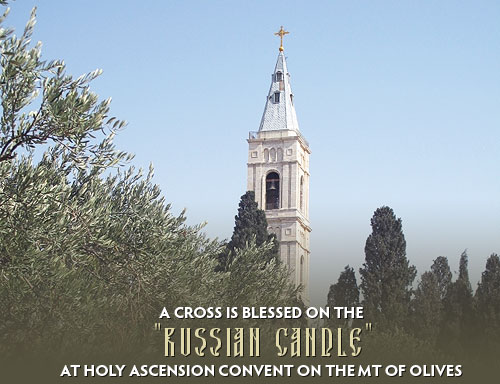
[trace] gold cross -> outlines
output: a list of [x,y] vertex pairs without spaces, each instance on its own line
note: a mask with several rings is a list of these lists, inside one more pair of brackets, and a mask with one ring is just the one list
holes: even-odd
[[279,51],[282,52],[284,51],[283,44],[283,39],[284,35],[289,34],[289,32],[284,30],[283,26],[281,26],[280,31],[273,34],[280,36],[280,46]]

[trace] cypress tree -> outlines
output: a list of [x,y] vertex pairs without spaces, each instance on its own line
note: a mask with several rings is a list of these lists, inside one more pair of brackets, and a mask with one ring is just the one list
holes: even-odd
[[468,266],[468,256],[466,250],[461,254],[459,265],[459,276],[457,281],[458,281],[462,283],[465,290],[468,294],[468,296],[472,297],[472,290],[470,281],[469,277]]
[[363,293],[365,310],[372,319],[391,327],[402,327],[408,316],[411,293],[411,287],[416,275],[416,270],[414,266],[410,266],[406,254],[406,243],[402,228],[401,219],[396,217],[391,207],[383,206],[375,211],[371,221],[372,232],[367,239],[365,247],[365,262],[360,270],[361,278],[361,288]]
[[415,292],[411,307],[412,313],[412,329],[414,334],[418,337],[426,340],[433,344],[437,344],[443,320],[443,312],[444,300],[452,283],[452,275],[447,258],[443,256],[439,256],[434,260],[430,271],[422,274],[420,282]]
[[459,275],[456,281],[451,284],[444,300],[444,312],[441,336],[441,344],[452,353],[458,351],[467,352],[470,348],[473,334],[472,327],[474,312],[472,288],[470,283],[468,269],[468,259],[467,252],[465,251],[461,254],[459,268]]
[[440,328],[442,313],[442,304],[440,288],[438,279],[433,272],[424,272],[421,277],[420,283],[415,291],[415,295],[412,301],[412,328],[415,336],[428,341],[432,344],[436,343]]
[[255,193],[252,191],[247,191],[243,196],[242,194],[239,205],[238,213],[235,217],[235,224],[233,233],[229,245],[231,250],[244,248],[252,239],[254,236],[257,247],[268,240],[267,223],[264,211],[259,209],[255,199]]
[[[356,279],[354,269],[347,265],[340,275],[338,279],[337,283],[331,285],[327,298],[327,303],[328,307],[332,308],[336,306],[343,307],[355,307],[359,306],[359,290]],[[331,323],[340,326],[346,325],[348,321],[344,319],[336,319],[331,316]]]
[[452,273],[449,266],[448,260],[445,256],[440,256],[435,259],[431,267],[431,272],[435,275],[439,288],[441,301],[445,298],[448,290],[452,282]]
[[271,249],[267,251],[263,254],[263,258],[267,261],[277,257],[279,246],[275,234],[268,234],[267,227],[267,220],[264,211],[258,208],[258,205],[255,200],[255,195],[254,191],[248,191],[241,197],[239,205],[238,213],[235,217],[235,224],[232,236],[226,248],[219,256],[219,263],[218,270],[223,270],[227,269],[228,264],[232,262],[237,249],[243,249],[254,240],[257,247],[268,241],[273,243]]
[[500,259],[497,254],[493,254],[487,259],[485,271],[482,273],[481,280],[478,286],[475,297],[476,301],[477,324],[482,331],[482,341],[492,353],[500,353]]

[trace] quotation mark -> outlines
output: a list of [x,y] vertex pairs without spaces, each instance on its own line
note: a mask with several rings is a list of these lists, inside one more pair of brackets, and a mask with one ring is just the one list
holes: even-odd
[[161,330],[161,323],[155,323],[154,325],[154,329],[157,330]]
[[372,329],[372,323],[366,323],[365,326],[367,331],[371,331]]

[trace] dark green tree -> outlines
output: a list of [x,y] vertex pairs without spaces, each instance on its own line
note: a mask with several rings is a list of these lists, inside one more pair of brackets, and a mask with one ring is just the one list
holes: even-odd
[[426,340],[433,345],[437,344],[440,331],[443,320],[443,312],[444,300],[452,283],[452,275],[447,258],[443,256],[439,256],[433,262],[430,272],[426,272],[421,276],[421,280],[415,292],[412,302],[412,328],[414,335],[421,339]]
[[375,211],[371,221],[372,232],[367,239],[365,247],[365,262],[360,270],[361,278],[361,287],[364,298],[363,303],[367,314],[373,321],[378,322],[390,327],[402,327],[408,318],[411,293],[411,287],[416,275],[416,270],[414,266],[410,266],[406,254],[406,243],[402,228],[401,219],[396,217],[392,209],[384,205]]
[[254,236],[257,247],[269,239],[267,228],[267,222],[264,211],[259,209],[256,201],[255,200],[255,193],[252,191],[247,191],[243,196],[242,194],[239,205],[238,213],[235,217],[235,226],[229,245],[231,249],[241,249],[245,247],[247,243],[251,241]]
[[497,254],[493,254],[487,259],[485,271],[482,274],[475,296],[476,302],[477,326],[482,330],[481,341],[483,345],[488,348],[491,354],[496,354],[500,353],[500,259]]
[[438,279],[433,272],[424,272],[418,286],[414,293],[414,297],[412,301],[412,328],[414,335],[420,339],[425,340],[434,345],[436,344],[440,328],[442,313],[442,305],[441,294]]
[[471,343],[474,337],[473,328],[474,310],[473,295],[468,270],[468,259],[467,252],[465,251],[461,254],[459,266],[459,275],[456,281],[451,284],[447,292],[444,302],[443,319],[440,344],[446,349],[454,353],[471,351]]
[[465,289],[470,295],[467,296],[473,297],[472,296],[472,289],[469,277],[468,266],[468,257],[466,249],[461,255],[459,263],[459,275],[457,281],[461,282],[463,285]]
[[[340,275],[336,284],[331,284],[327,298],[327,304],[329,308],[338,307],[355,307],[359,306],[359,290],[356,279],[354,269],[347,265]],[[349,323],[348,319],[336,319],[334,316],[336,312],[331,311],[332,316],[330,320],[331,325],[344,326]]]
[[255,193],[252,191],[248,191],[241,197],[239,205],[238,213],[235,217],[235,224],[232,236],[226,248],[219,256],[219,263],[218,270],[225,270],[233,260],[237,249],[243,249],[253,242],[258,246],[262,245],[266,242],[272,242],[272,247],[263,254],[263,259],[269,261],[272,259],[277,259],[279,246],[275,234],[268,234],[267,226],[267,220],[264,211],[258,208],[258,205],[255,200]]
[[452,282],[452,273],[447,258],[443,256],[438,256],[434,261],[431,267],[431,271],[436,277],[439,288],[441,301],[445,298],[448,290]]

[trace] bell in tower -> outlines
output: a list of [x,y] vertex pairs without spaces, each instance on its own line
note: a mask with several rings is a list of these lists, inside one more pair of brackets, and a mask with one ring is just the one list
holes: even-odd
[[266,210],[279,209],[279,175],[275,172],[270,172],[266,177]]

